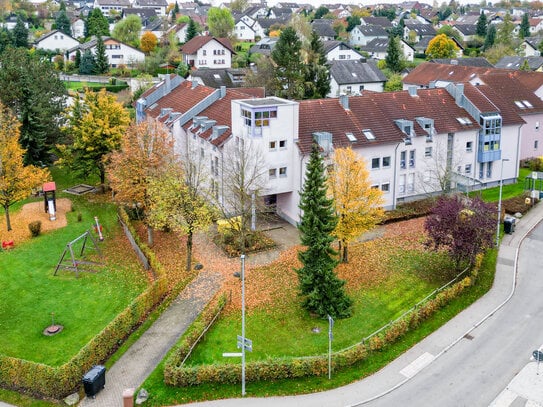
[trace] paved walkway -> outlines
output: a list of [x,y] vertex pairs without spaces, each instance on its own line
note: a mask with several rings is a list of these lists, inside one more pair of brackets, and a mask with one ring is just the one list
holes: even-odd
[[222,276],[218,273],[211,271],[202,271],[186,288],[172,304],[121,358],[106,373],[106,387],[97,394],[95,399],[85,398],[78,404],[82,407],[113,407],[122,406],[122,395],[124,390],[130,388],[136,388],[142,384],[184,332],[190,325],[221,286]]

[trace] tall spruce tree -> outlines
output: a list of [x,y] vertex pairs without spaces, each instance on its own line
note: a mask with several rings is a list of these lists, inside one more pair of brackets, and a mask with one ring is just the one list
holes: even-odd
[[196,36],[197,36],[198,32],[197,31],[196,24],[193,19],[189,19],[186,36],[185,42],[187,42],[189,41]]
[[15,27],[13,29],[13,33],[14,43],[15,47],[21,47],[28,48],[29,42],[28,38],[29,34],[29,30],[27,29],[24,21],[21,16],[18,16]]
[[66,13],[66,11],[60,11],[57,16],[55,20],[56,29],[67,35],[71,35],[71,26],[70,21]]
[[105,36],[109,35],[109,23],[107,19],[99,8],[94,8],[88,15],[85,26],[85,37],[98,36]]
[[326,58],[323,45],[318,34],[314,31],[312,31],[310,46],[305,71],[305,98],[315,99],[318,98],[325,98],[330,91],[330,68]]
[[93,74],[95,71],[95,60],[94,56],[90,50],[86,50],[81,56],[80,60],[79,69],[79,74],[86,75]]
[[276,95],[282,97],[289,99],[302,99],[304,92],[304,86],[303,65],[301,59],[301,42],[297,35],[296,31],[291,27],[287,27],[281,34],[270,56],[275,63]]
[[108,58],[106,54],[105,47],[102,37],[98,35],[96,45],[94,69],[94,73],[99,75],[107,73],[109,69],[109,65]]
[[332,234],[338,221],[334,214],[333,201],[327,197],[327,187],[323,161],[318,143],[314,142],[307,167],[303,189],[300,195],[300,208],[303,212],[298,228],[300,232],[302,244],[308,248],[304,251],[299,253],[299,258],[303,266],[296,270],[299,280],[299,286],[301,293],[304,298],[303,305],[308,311],[314,313],[323,318],[328,315],[339,318],[350,317],[352,301],[346,294],[344,290],[345,281],[339,279],[334,271],[339,261],[334,257],[338,254],[331,246],[334,239]]
[[481,37],[486,37],[487,31],[487,20],[486,13],[482,12],[479,17],[476,26],[476,34]]
[[385,58],[386,66],[393,72],[400,72],[403,68],[403,62],[401,58],[400,40],[398,36],[389,36],[389,43],[387,49],[387,54]]
[[494,44],[496,40],[497,31],[495,25],[491,24],[488,28],[486,37],[485,38],[484,46],[483,47],[485,51],[491,48]]
[[519,37],[523,39],[524,38],[530,37],[530,29],[529,18],[528,13],[525,12],[523,15],[520,26],[519,35]]

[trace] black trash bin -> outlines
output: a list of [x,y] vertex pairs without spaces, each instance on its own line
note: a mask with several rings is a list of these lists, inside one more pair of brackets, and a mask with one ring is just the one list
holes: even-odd
[[105,376],[106,368],[101,365],[96,365],[84,375],[83,379],[83,383],[86,396],[94,398],[99,391],[105,387]]
[[504,232],[508,234],[512,234],[514,232],[515,228],[515,218],[509,217],[504,219]]

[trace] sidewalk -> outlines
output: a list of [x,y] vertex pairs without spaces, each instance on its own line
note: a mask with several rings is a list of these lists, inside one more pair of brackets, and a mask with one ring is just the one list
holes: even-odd
[[106,387],[97,394],[95,399],[85,397],[80,403],[80,407],[113,407],[122,406],[122,395],[124,390],[130,388],[136,388],[141,385],[183,333],[199,314],[220,287],[222,280],[221,274],[211,271],[202,271],[185,289],[181,294],[155,322],[106,373]]

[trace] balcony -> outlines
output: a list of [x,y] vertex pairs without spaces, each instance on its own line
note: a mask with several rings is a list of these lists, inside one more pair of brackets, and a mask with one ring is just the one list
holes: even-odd
[[489,162],[501,160],[501,150],[491,150],[487,151],[478,151],[477,161],[480,163],[484,163]]

